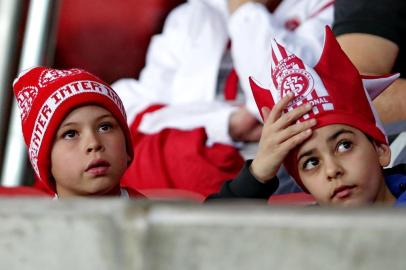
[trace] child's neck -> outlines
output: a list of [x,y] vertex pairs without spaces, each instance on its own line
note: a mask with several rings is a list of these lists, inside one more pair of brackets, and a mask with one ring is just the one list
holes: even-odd
[[100,196],[120,196],[121,194],[121,189],[119,185],[116,186],[116,187],[107,193],[106,193]]
[[376,199],[375,203],[386,204],[393,204],[396,202],[396,198],[395,197],[391,192],[388,187],[385,183],[385,181],[382,181],[382,186],[381,184],[380,190]]
[[73,192],[70,190],[59,189],[59,191],[57,187],[57,197],[59,198],[78,197],[103,197],[108,196],[106,197],[115,196],[121,196],[121,190],[120,185],[117,185],[117,186],[105,193],[87,194],[80,194]]

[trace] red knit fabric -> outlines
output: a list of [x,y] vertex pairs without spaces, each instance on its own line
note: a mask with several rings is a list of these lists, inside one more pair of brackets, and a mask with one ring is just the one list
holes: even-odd
[[80,69],[59,70],[43,67],[35,67],[24,72],[14,81],[13,85],[14,93],[18,103],[21,113],[21,120],[24,139],[28,149],[29,158],[38,178],[43,182],[40,185],[42,190],[51,192],[55,192],[55,188],[50,180],[50,153],[55,133],[63,119],[75,108],[89,104],[98,105],[105,108],[112,113],[119,123],[125,135],[127,144],[127,152],[132,158],[133,154],[133,150],[131,138],[128,126],[126,122],[126,116],[123,104],[118,96],[111,87],[92,74]]
[[[176,189],[193,191],[206,196],[213,193],[218,192],[223,182],[236,176],[243,165],[243,159],[240,155],[237,149],[229,145],[215,144],[210,147],[206,146],[207,136],[203,127],[190,130],[166,129],[154,134],[145,134],[138,131],[139,119],[131,125],[131,132],[134,139],[134,159],[121,180],[122,185],[131,187],[141,191],[144,189]],[[163,105],[156,105],[148,108],[143,112],[139,114],[140,118],[149,112],[153,111]]]

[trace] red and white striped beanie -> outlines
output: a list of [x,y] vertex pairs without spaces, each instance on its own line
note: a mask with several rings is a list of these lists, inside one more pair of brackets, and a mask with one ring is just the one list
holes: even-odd
[[85,105],[98,105],[108,110],[118,121],[122,129],[126,139],[126,145],[128,154],[133,158],[133,150],[130,133],[126,120],[126,114],[122,102],[119,97],[110,86],[95,76],[83,70],[78,69],[60,70],[43,67],[35,67],[20,74],[14,81],[13,85],[14,93],[18,103],[21,113],[21,117],[22,129],[25,143],[27,146],[30,161],[37,175],[46,187],[55,193],[55,189],[50,180],[50,154],[55,134],[60,124],[67,115],[75,108]]
[[[261,108],[265,106],[271,108],[284,96],[290,91],[294,93],[295,98],[287,107],[285,113],[305,103],[311,103],[313,107],[311,112],[303,116],[299,121],[316,118],[317,123],[314,129],[333,124],[344,124],[358,129],[378,142],[388,144],[387,139],[380,120],[373,106],[371,101],[390,85],[394,80],[398,78],[399,74],[384,76],[362,76],[342,50],[329,27],[326,26],[324,46],[321,56],[317,64],[312,68],[306,65],[300,58],[289,52],[283,46],[272,40],[271,81],[271,89],[266,89],[258,85],[251,77],[250,84],[257,105],[262,117]],[[306,191],[299,177],[297,168],[296,151],[291,151],[284,162],[285,167],[298,184]]]

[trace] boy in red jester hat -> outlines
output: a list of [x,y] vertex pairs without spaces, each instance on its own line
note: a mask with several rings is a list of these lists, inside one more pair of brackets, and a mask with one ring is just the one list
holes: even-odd
[[[264,122],[264,126],[257,154],[253,161],[248,161],[238,177],[233,181],[226,182],[217,196],[265,198],[270,196],[277,185],[276,173],[282,164],[304,191],[313,195],[318,204],[349,207],[374,204],[399,205],[406,203],[406,171],[404,165],[389,169],[382,169],[390,163],[390,148],[384,131],[371,102],[376,97],[397,78],[398,74],[380,77],[361,76],[339,46],[330,29],[326,27],[324,48],[318,63],[312,68],[306,65],[303,61],[276,42],[272,40],[271,78],[270,89],[260,86],[250,77],[252,91]],[[250,190],[249,194],[242,190]]]

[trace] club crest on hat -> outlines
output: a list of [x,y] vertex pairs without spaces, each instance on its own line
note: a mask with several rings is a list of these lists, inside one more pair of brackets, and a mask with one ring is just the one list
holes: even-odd
[[[328,92],[317,74],[313,69],[305,65],[302,60],[295,55],[290,53],[282,46],[275,41],[271,41],[272,50],[271,74],[273,85],[277,92],[272,93],[276,102],[278,101],[290,92],[294,94],[295,98],[288,106],[287,111],[291,110],[305,103],[310,103],[313,105],[313,109],[311,113],[316,114],[321,113],[319,112],[335,109],[330,99]],[[303,119],[309,118],[309,115],[304,115]]]
[[39,81],[38,83],[40,87],[44,87],[50,83],[60,78],[77,74],[81,72],[81,70],[79,69],[59,70],[55,69],[45,69],[41,74],[39,77]]
[[38,88],[34,86],[26,86],[19,92],[16,98],[21,112],[21,117],[22,121],[25,121],[31,109],[33,102],[36,97],[38,93]]
[[301,96],[306,97],[313,89],[314,81],[310,73],[303,69],[292,69],[284,72],[281,77],[279,87],[278,87],[282,97],[286,95],[289,92],[293,92],[297,96]]

